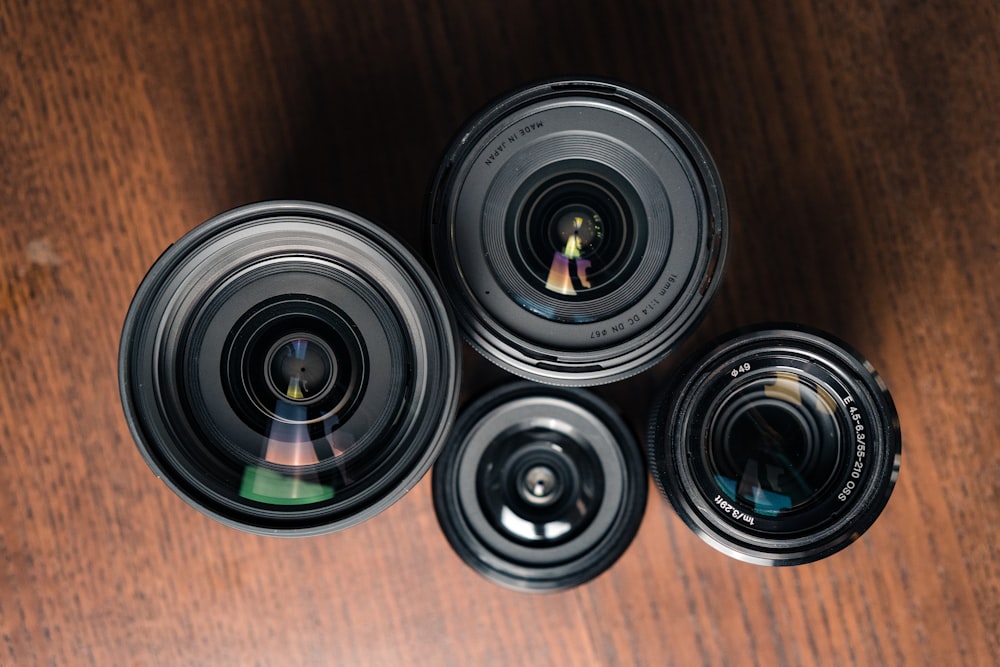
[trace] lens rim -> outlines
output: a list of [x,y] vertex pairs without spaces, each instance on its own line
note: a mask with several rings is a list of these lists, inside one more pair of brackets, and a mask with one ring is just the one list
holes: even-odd
[[[887,503],[898,475],[901,456],[901,436],[897,412],[886,385],[870,363],[855,350],[830,334],[800,325],[779,323],[754,325],[726,334],[691,357],[654,402],[648,429],[649,464],[657,486],[688,526],[708,544],[734,558],[760,565],[795,565],[822,559],[848,546],[872,525]],[[826,498],[814,498],[801,508],[775,517],[755,511],[747,504],[717,501],[721,495],[700,469],[705,456],[702,444],[707,436],[704,424],[714,419],[710,412],[747,383],[777,370],[820,383],[834,400],[836,418],[851,426],[839,432],[851,439],[841,443],[840,467],[834,477],[839,481],[827,485]],[[848,480],[853,484],[843,501],[839,496]],[[858,462],[862,465],[857,478],[851,477]]]
[[[509,94],[480,112],[463,128],[447,151],[432,185],[428,211],[431,249],[465,339],[488,360],[517,375],[534,381],[562,386],[590,386],[623,379],[648,368],[664,357],[699,323],[720,282],[728,245],[728,212],[718,171],[703,143],[683,119],[647,95],[615,82],[597,79],[561,79],[533,84]],[[485,191],[489,178],[481,173],[485,161],[518,159],[517,141],[505,145],[508,129],[517,134],[517,123],[536,114],[550,114],[579,108],[594,110],[606,120],[605,138],[620,130],[651,137],[673,155],[675,175],[667,180],[643,171],[649,165],[621,141],[591,141],[598,132],[560,132],[558,157],[544,157],[551,161],[578,159],[591,162],[595,169],[607,169],[604,163],[620,154],[627,157],[627,172],[647,174],[652,188],[670,187],[670,193],[648,200],[644,213],[652,219],[649,257],[634,281],[610,296],[599,320],[580,323],[548,321],[537,313],[560,307],[558,299],[527,306],[519,294],[522,278],[505,259],[503,221],[507,207],[490,193],[518,187],[518,168],[502,175],[503,185]],[[480,232],[480,245],[473,247],[458,223],[459,211],[472,206],[463,199],[474,181],[484,193],[476,219],[498,221]],[[642,283],[641,294],[629,291]]]
[[[434,277],[400,240],[359,216],[329,205],[299,201],[268,201],[237,208],[221,214],[191,230],[162,254],[140,283],[124,321],[119,356],[119,388],[126,421],[139,450],[154,474],[190,505],[223,524],[256,534],[290,536],[317,535],[347,528],[382,512],[415,485],[436,459],[457,412],[460,360],[457,330]],[[364,316],[373,322],[389,318],[380,331],[405,371],[368,379],[400,399],[376,410],[367,398],[356,419],[371,441],[395,455],[374,459],[362,477],[346,484],[343,495],[318,505],[262,505],[248,496],[223,502],[223,491],[199,476],[190,456],[196,447],[205,467],[231,465],[232,458],[195,419],[172,378],[199,381],[199,371],[221,376],[222,344],[229,330],[207,336],[197,330],[227,308],[244,313],[230,296],[245,297],[249,308],[255,296],[243,290],[250,276],[281,276],[292,265],[297,279],[319,284],[335,275],[340,296],[349,294],[367,309]],[[195,361],[206,344],[214,347],[215,368],[206,370]],[[218,273],[203,291],[185,288],[204,271]],[[345,325],[364,341],[372,334],[349,318]],[[280,234],[280,243],[267,245],[268,235]],[[327,470],[322,462],[312,467],[320,474]]]
[[[432,474],[432,490],[435,513],[446,538],[460,559],[481,575],[502,586],[522,592],[543,592],[565,590],[590,580],[609,568],[627,549],[639,527],[646,505],[648,482],[642,449],[620,416],[603,399],[583,390],[541,385],[522,381],[501,386],[477,398],[463,410]],[[563,539],[535,542],[516,539],[495,526],[484,513],[479,485],[481,465],[492,463],[483,458],[493,445],[541,428],[561,433],[572,440],[600,465],[601,487],[594,513],[582,529]]]

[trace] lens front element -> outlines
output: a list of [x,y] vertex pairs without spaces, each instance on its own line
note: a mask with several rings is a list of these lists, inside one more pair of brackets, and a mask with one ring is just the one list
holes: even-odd
[[618,380],[645,369],[666,355],[697,323],[720,281],[728,235],[727,210],[718,174],[700,138],[674,113],[636,90],[602,81],[563,80],[542,83],[514,92],[478,115],[461,131],[443,161],[432,190],[429,214],[435,263],[456,308],[461,329],[473,346],[496,364],[529,379],[556,385],[585,386]]
[[832,397],[822,388],[788,371],[761,375],[732,392],[714,414],[704,450],[707,458],[703,463],[730,500],[752,505],[757,513],[774,516],[802,508],[827,492],[841,460],[840,433]]
[[125,412],[137,444],[152,469],[179,495],[205,513],[231,526],[264,534],[312,534],[344,528],[372,516],[399,498],[431,465],[454,417],[459,373],[457,345],[449,315],[430,276],[395,239],[368,222],[340,209],[303,202],[270,202],[232,210],[200,226],[173,245],[150,270],[137,292],[125,323],[120,354],[120,386]]
[[[645,237],[644,225],[636,222],[624,203],[618,200],[614,187],[595,176],[580,172],[551,179],[529,193],[513,220],[514,251],[512,255],[522,275],[533,291],[550,293],[569,302],[575,299],[592,299],[620,288],[636,268],[641,254],[640,239]],[[556,311],[541,310],[538,314],[548,318],[558,317]],[[562,321],[581,322],[589,318],[563,316]],[[521,304],[530,311],[532,301],[526,297]],[[589,315],[591,321],[598,316]]]
[[306,403],[317,399],[326,394],[332,384],[337,372],[337,364],[330,348],[320,340],[304,333],[298,333],[282,339],[272,348],[265,363],[268,367],[268,377],[272,391],[279,400],[297,403]]
[[525,382],[504,386],[477,399],[462,412],[450,439],[433,471],[434,508],[444,533],[458,555],[473,569],[496,583],[521,591],[548,591],[565,589],[583,583],[603,572],[625,551],[635,534],[644,511],[648,485],[640,450],[623,422],[609,406],[595,396],[579,390],[553,388]]
[[898,473],[901,446],[898,419],[887,389],[868,362],[830,336],[795,326],[757,327],[727,337],[681,372],[655,403],[650,423],[649,456],[655,481],[686,523],[710,544],[736,558],[765,565],[790,565],[818,560],[843,548],[871,526],[888,500]]

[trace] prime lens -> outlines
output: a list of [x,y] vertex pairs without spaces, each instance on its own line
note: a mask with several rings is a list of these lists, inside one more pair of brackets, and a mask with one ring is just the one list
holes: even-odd
[[521,591],[549,591],[566,589],[587,581],[609,568],[628,547],[638,528],[645,507],[648,485],[641,450],[625,424],[608,404],[584,390],[563,388],[520,382],[489,392],[464,409],[433,473],[434,504],[441,527],[456,553],[473,569],[496,583]]
[[831,335],[797,326],[765,325],[731,334],[696,356],[666,389],[654,406],[649,433],[650,462],[655,482],[687,524],[711,545],[736,558],[764,565],[791,565],[817,560],[844,548],[871,526],[887,502],[898,474],[901,449],[900,429],[895,409],[885,384],[868,361]]
[[460,362],[453,324],[431,276],[395,238],[350,212],[319,204],[288,201],[256,204],[225,212],[191,231],[160,256],[139,286],[125,321],[120,351],[120,387],[126,418],[139,448],[152,470],[190,504],[223,523],[256,533],[298,535],[332,531],[360,522],[387,507],[416,483],[433,462],[456,412]]
[[446,153],[432,189],[430,214],[435,262],[456,308],[460,326],[471,344],[498,365],[529,379],[557,385],[591,385],[620,379],[645,369],[666,355],[697,323],[720,281],[728,236],[727,210],[719,175],[702,141],[678,115],[644,94],[621,85],[595,80],[560,80],[533,85],[506,96],[472,119]]

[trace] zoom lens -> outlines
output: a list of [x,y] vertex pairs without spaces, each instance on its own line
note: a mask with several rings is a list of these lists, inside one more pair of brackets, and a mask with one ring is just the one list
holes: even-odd
[[656,483],[688,525],[711,545],[736,558],[764,565],[790,565],[818,560],[843,548],[869,528],[886,504],[898,474],[902,441],[896,411],[884,383],[867,361],[830,336],[798,327],[775,326],[750,329],[731,335],[689,364],[655,404],[650,424],[650,461]]
[[480,574],[502,585],[521,591],[548,591],[570,588],[597,576],[617,560],[633,539],[644,511],[648,485],[639,447],[622,421],[605,402],[584,391],[517,383],[493,391],[474,402],[461,415],[452,436],[433,472],[434,505],[443,531],[459,556]]
[[529,379],[557,385],[591,385],[621,379],[647,368],[668,353],[698,322],[720,280],[728,236],[727,212],[719,176],[702,142],[679,116],[637,91],[600,81],[566,80],[538,84],[508,95],[472,119],[448,151],[433,185],[430,214],[435,262],[457,308],[461,329],[472,345],[498,365]]
[[120,352],[120,388],[126,417],[138,446],[153,471],[190,504],[223,523],[260,534],[313,534],[345,528],[376,514],[403,495],[429,469],[455,416],[459,375],[457,344],[449,315],[430,276],[400,243],[363,219],[340,209],[302,202],[269,202],[236,209],[206,222],[178,241],[155,263],[139,287],[125,321]]

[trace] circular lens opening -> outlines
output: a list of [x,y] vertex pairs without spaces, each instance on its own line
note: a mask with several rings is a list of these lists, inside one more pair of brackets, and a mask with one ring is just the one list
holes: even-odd
[[528,194],[515,219],[516,238],[513,255],[519,263],[519,271],[534,288],[564,300],[596,297],[614,290],[624,284],[637,260],[638,233],[623,197],[614,186],[593,174],[571,173],[557,176],[543,183]]
[[837,473],[842,449],[833,406],[818,389],[789,373],[760,378],[734,392],[718,410],[709,430],[705,451],[707,458],[706,464],[716,483],[729,499],[746,505],[755,512],[772,516],[806,507],[815,499],[820,499]]
[[484,111],[461,130],[442,162],[429,199],[434,259],[456,308],[459,323],[473,347],[504,368],[531,380],[567,386],[602,384],[637,373],[665,356],[696,324],[720,282],[728,236],[728,215],[719,176],[702,142],[678,116],[641,92],[607,82],[587,80],[546,81],[514,92]]
[[320,400],[331,388],[337,375],[337,363],[332,351],[328,345],[313,336],[303,333],[297,333],[279,340],[272,348],[268,355],[268,375],[269,387],[276,398],[305,404]]
[[523,499],[534,505],[549,505],[559,499],[563,486],[555,470],[547,465],[540,463],[529,468],[520,478],[519,490]]
[[599,508],[604,488],[604,482],[600,464],[591,452],[562,433],[532,429],[525,432],[506,434],[492,442],[484,453],[478,468],[479,501],[484,514],[496,529],[521,542],[555,544],[571,539],[586,528]]
[[898,473],[901,446],[898,419],[888,390],[867,361],[828,334],[792,325],[764,326],[741,330],[716,342],[704,355],[691,360],[662,393],[651,416],[649,458],[655,481],[687,524],[711,545],[739,559],[765,565],[791,565],[815,561],[844,548],[871,526],[887,502]]
[[344,528],[374,515],[402,496],[429,469],[450,427],[457,401],[458,355],[449,314],[430,276],[398,241],[367,221],[340,209],[304,202],[268,202],[229,211],[191,231],[163,254],[138,288],[124,325],[120,355],[120,387],[125,413],[136,442],[155,474],[192,505],[224,523],[262,534],[314,534]]
[[287,295],[261,303],[243,316],[227,338],[222,359],[222,376],[227,400],[246,423],[262,434],[269,434],[272,420],[295,423],[325,423],[333,429],[348,417],[352,408],[362,399],[366,384],[367,350],[347,316],[325,300],[303,295]]
[[520,590],[549,590],[567,588],[596,576],[618,558],[634,536],[645,505],[647,481],[638,446],[617,414],[596,396],[578,391],[518,382],[495,390],[474,401],[461,415],[450,440],[435,467],[433,486],[435,510],[442,529],[455,550],[470,566],[496,582]]

